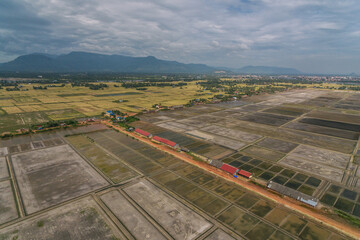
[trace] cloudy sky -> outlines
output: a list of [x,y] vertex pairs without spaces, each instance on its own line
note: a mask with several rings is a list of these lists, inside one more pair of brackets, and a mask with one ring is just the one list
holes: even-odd
[[85,51],[109,54],[119,54],[133,56],[146,56],[151,55],[161,59],[172,60],[188,63],[203,63],[213,66],[240,67],[251,65],[293,67],[308,73],[360,73],[360,0],[354,0],[0,0],[0,62],[8,61],[20,55],[36,52],[55,54],[62,54],[74,51]]

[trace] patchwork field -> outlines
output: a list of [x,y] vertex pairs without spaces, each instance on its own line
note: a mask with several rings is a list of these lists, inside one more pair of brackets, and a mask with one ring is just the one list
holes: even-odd
[[[97,116],[109,109],[117,109],[124,112],[139,112],[145,109],[151,109],[152,105],[160,103],[165,106],[169,106],[185,104],[192,99],[198,98],[200,86],[196,85],[195,82],[189,82],[187,86],[179,87],[149,87],[145,90],[128,89],[121,87],[114,87],[115,84],[119,85],[119,83],[106,83],[109,87],[102,90],[91,90],[86,87],[72,87],[70,83],[63,87],[50,87],[46,90],[34,90],[31,84],[23,84],[23,88],[30,89],[25,92],[7,91],[4,89],[0,89],[0,133],[14,130],[22,128],[27,128],[31,125],[40,123],[51,120],[58,120],[73,119],[92,116]],[[214,95],[208,91],[202,93],[206,97],[210,97]],[[115,102],[119,100],[127,100],[123,102]]]
[[[132,160],[128,160],[134,167],[143,172],[143,174],[160,185],[158,187],[174,193],[181,199],[186,201],[186,205],[196,210],[208,220],[214,218],[223,223],[236,233],[250,239],[279,239],[286,238],[291,239],[302,234],[306,240],[315,230],[334,238],[340,237],[327,229],[301,217],[278,205],[246,190],[190,165],[175,159],[165,166],[153,168],[153,171],[144,171],[143,165],[151,167],[147,160],[143,159],[140,165]],[[158,205],[154,203],[146,205],[151,198],[150,193],[145,193],[148,187],[137,184],[128,183],[136,189],[142,187],[134,200],[132,193],[126,190],[131,187],[122,187],[123,191],[107,193],[100,198],[108,205],[126,228],[139,229],[139,225],[134,224],[142,221],[150,233],[159,234],[154,229],[167,229],[160,222],[152,223],[153,227],[148,223],[153,219],[158,220],[159,216],[153,215],[169,211],[156,208],[157,211],[150,209]],[[266,166],[267,162],[242,156],[253,164],[263,167],[269,167],[268,171],[290,180],[288,185],[301,182],[299,187],[303,192],[315,191],[318,186],[323,184],[323,181],[282,167]],[[126,140],[126,136],[109,131],[86,134],[98,144],[107,148],[111,152],[120,157],[124,155],[119,148],[124,144],[132,148],[142,149],[146,146],[131,139]],[[145,219],[140,216],[141,210],[136,210],[129,207],[131,211],[130,217],[125,218],[119,207],[125,201],[130,201],[127,196],[131,198],[134,204],[139,204],[142,210],[146,211]],[[228,223],[223,217],[228,212],[235,215],[233,220]],[[300,218],[303,223],[294,230],[292,226]],[[153,189],[156,186],[150,185],[152,190],[159,198],[158,190]],[[279,217],[278,212],[284,213],[284,217]],[[241,212],[233,212],[236,207]],[[286,221],[288,215],[294,216]],[[152,163],[156,162],[157,158],[151,160]],[[308,233],[302,233],[306,228]],[[134,236],[135,230],[130,230]],[[257,235],[258,231],[264,234]],[[283,220],[278,224],[279,218]],[[146,217],[149,213],[150,220]],[[139,232],[144,233],[143,228]],[[149,158],[154,155],[148,154]],[[270,217],[274,215],[274,220]],[[144,147],[137,146],[138,144]]]
[[[0,141],[0,239],[135,239],[256,240],[300,239],[346,240],[351,238],[280,204],[181,160],[127,135],[109,129],[101,124],[18,137]],[[322,207],[343,212],[356,219],[360,218],[360,166],[356,159],[360,152],[358,135],[359,117],[356,107],[343,109],[336,105],[349,105],[353,99],[360,99],[352,93],[305,89],[278,94],[257,96],[234,102],[196,106],[192,108],[141,115],[141,120],[132,124],[137,127],[173,141],[192,152],[209,159],[216,159],[253,173],[254,179],[260,183],[272,181],[319,199]],[[38,101],[46,101],[56,107],[44,111],[47,118],[59,116],[64,109],[66,114],[77,114],[70,108],[57,108],[55,104],[70,104],[73,98],[82,99],[83,103],[76,103],[77,108],[90,108],[92,97],[105,102],[104,98],[135,97],[140,99],[147,94],[124,94],[120,92],[97,93],[94,97],[80,90],[72,95],[59,90],[57,98],[67,98],[66,102],[57,103],[39,96]],[[294,126],[312,126],[303,129]],[[319,119],[306,122],[302,119]],[[28,100],[37,105],[36,100]],[[328,215],[337,219],[337,215]]]
[[[298,90],[272,95],[258,96],[239,101],[243,104],[227,105],[223,104],[205,105],[183,110],[143,115],[140,122],[133,123],[135,126],[165,138],[169,139],[194,152],[210,159],[216,159],[253,173],[256,178],[265,181],[273,181],[318,198],[322,199],[331,183],[338,185],[355,192],[356,196],[360,195],[360,179],[358,175],[360,162],[356,151],[360,133],[360,112],[356,112],[356,108],[352,108],[351,115],[346,109],[342,109],[335,102],[357,102],[359,94],[355,93],[335,92],[319,90]],[[346,212],[358,216],[356,199],[352,199]],[[222,147],[222,154],[212,154],[210,149]],[[341,210],[346,208],[329,201],[332,206]],[[324,205],[327,200],[325,196]]]

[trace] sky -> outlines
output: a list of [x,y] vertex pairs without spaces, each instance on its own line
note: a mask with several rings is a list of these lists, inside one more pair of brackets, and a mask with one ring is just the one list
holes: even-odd
[[33,53],[64,54],[74,51],[83,51],[107,54],[116,54],[132,56],[154,56],[160,59],[177,61],[187,63],[202,63],[214,66],[237,68],[249,65],[264,66],[292,67],[307,73],[360,73],[360,0],[355,0],[0,0],[0,62],[10,61],[20,55]]

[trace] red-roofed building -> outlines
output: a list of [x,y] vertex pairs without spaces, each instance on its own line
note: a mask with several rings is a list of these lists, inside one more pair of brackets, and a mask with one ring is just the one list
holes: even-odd
[[238,168],[231,166],[227,164],[224,164],[219,168],[233,175],[237,175],[236,174],[239,170]]
[[145,131],[138,128],[134,130],[136,131],[135,132],[139,134],[150,138],[151,136],[152,138],[152,134],[150,133]]
[[237,173],[240,175],[247,178],[251,178],[252,177],[252,173],[248,172],[244,170],[241,170]]
[[167,139],[162,138],[158,136],[154,136],[152,139],[159,142],[163,143],[170,146],[174,148],[179,148],[179,145],[176,143]]

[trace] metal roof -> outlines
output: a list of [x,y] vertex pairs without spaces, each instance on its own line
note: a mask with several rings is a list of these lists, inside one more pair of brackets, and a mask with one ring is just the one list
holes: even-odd
[[267,187],[284,195],[288,196],[297,200],[305,203],[314,207],[316,207],[319,201],[318,199],[303,193],[293,189],[274,182],[272,181],[270,181],[267,185]]
[[177,144],[174,142],[167,139],[162,138],[158,136],[154,136],[153,139],[160,142],[164,143],[172,147],[175,147]]
[[239,169],[234,167],[227,164],[224,164],[219,168],[234,175],[235,174],[239,171]]
[[136,131],[134,132],[136,132],[142,135],[147,136],[147,137],[151,135],[151,133],[145,131],[138,128],[134,130]]
[[249,178],[252,176],[252,173],[249,172],[244,170],[240,170],[238,173],[238,174],[243,176]]

